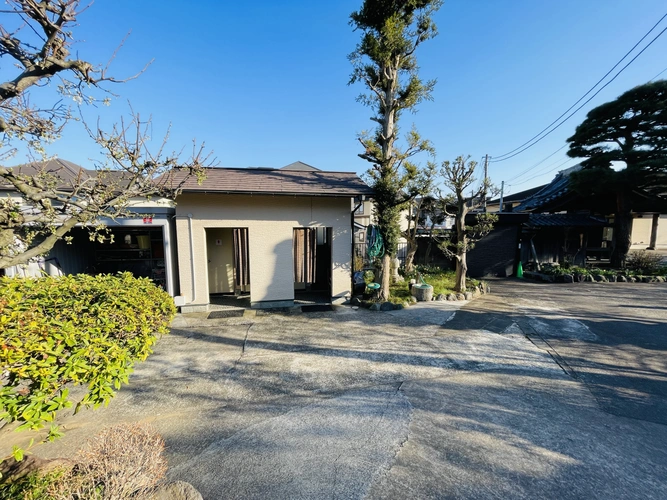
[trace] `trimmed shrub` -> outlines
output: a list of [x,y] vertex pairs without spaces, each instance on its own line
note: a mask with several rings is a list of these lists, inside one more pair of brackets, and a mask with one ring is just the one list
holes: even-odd
[[72,406],[66,385],[70,383],[88,385],[87,392],[77,405],[96,408],[102,403],[106,404],[123,383],[127,383],[135,362],[145,360],[159,336],[168,332],[168,326],[175,313],[175,306],[171,297],[147,278],[135,278],[129,272],[116,275],[46,277],[34,279],[0,277],[0,419],[23,422],[19,428],[38,428],[54,419],[57,411]]
[[633,271],[646,274],[658,274],[661,268],[662,256],[658,254],[651,253],[644,250],[634,251],[629,253],[626,260],[626,267]]
[[43,474],[36,472],[8,483],[0,483],[0,498],[12,500],[117,500],[146,498],[155,487],[164,479],[167,468],[167,462],[164,456],[164,441],[149,424],[121,424],[104,429],[80,450],[69,467],[57,469]]

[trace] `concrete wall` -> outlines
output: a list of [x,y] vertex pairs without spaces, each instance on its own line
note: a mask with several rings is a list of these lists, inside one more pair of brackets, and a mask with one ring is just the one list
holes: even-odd
[[181,292],[188,306],[209,304],[209,294],[206,229],[248,227],[250,262],[250,284],[251,302],[257,307],[278,305],[291,302],[294,298],[293,254],[292,247],[293,229],[297,227],[332,227],[332,290],[334,299],[350,295],[351,281],[351,245],[352,239],[350,198],[231,195],[217,194],[187,194],[178,197],[176,209],[180,283]]

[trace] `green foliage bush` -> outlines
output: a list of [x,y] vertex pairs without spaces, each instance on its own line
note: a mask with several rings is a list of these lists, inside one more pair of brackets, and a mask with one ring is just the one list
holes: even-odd
[[168,332],[168,326],[175,313],[175,306],[170,296],[146,278],[134,278],[129,272],[117,275],[45,277],[34,279],[0,277],[0,419],[23,422],[19,428],[38,428],[54,419],[57,411],[73,406],[66,386],[71,383],[88,385],[86,393],[76,406],[97,407],[102,403],[106,404],[121,384],[126,383],[136,361],[144,361],[159,336]]

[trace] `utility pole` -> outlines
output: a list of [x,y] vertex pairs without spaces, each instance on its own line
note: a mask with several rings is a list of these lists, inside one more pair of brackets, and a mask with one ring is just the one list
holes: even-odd
[[482,194],[483,195],[483,199],[482,203],[483,211],[485,214],[487,211],[487,197],[486,188],[488,180],[488,165],[489,155],[487,154],[485,155],[484,168],[484,184],[485,188]]
[[503,212],[503,205],[504,187],[504,181],[501,181],[500,201],[499,206],[499,212]]

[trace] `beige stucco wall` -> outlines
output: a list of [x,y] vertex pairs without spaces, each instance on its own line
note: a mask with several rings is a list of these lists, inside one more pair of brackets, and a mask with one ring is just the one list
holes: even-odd
[[[652,225],[652,215],[649,214],[642,217],[633,219],[631,240],[633,249],[643,249],[650,245]],[[667,215],[660,215],[657,232],[656,247],[663,247],[667,246]]]
[[[180,288],[187,304],[208,304],[209,298],[206,228],[248,228],[250,263],[250,290],[252,303],[294,300],[292,243],[293,229],[299,227],[332,226],[332,290],[334,299],[350,295],[351,281],[351,244],[352,240],[350,198],[270,196],[207,194],[188,194],[178,196],[176,209]],[[194,247],[194,256],[190,248],[190,223],[192,227],[192,243]],[[191,278],[193,266],[195,279]]]

